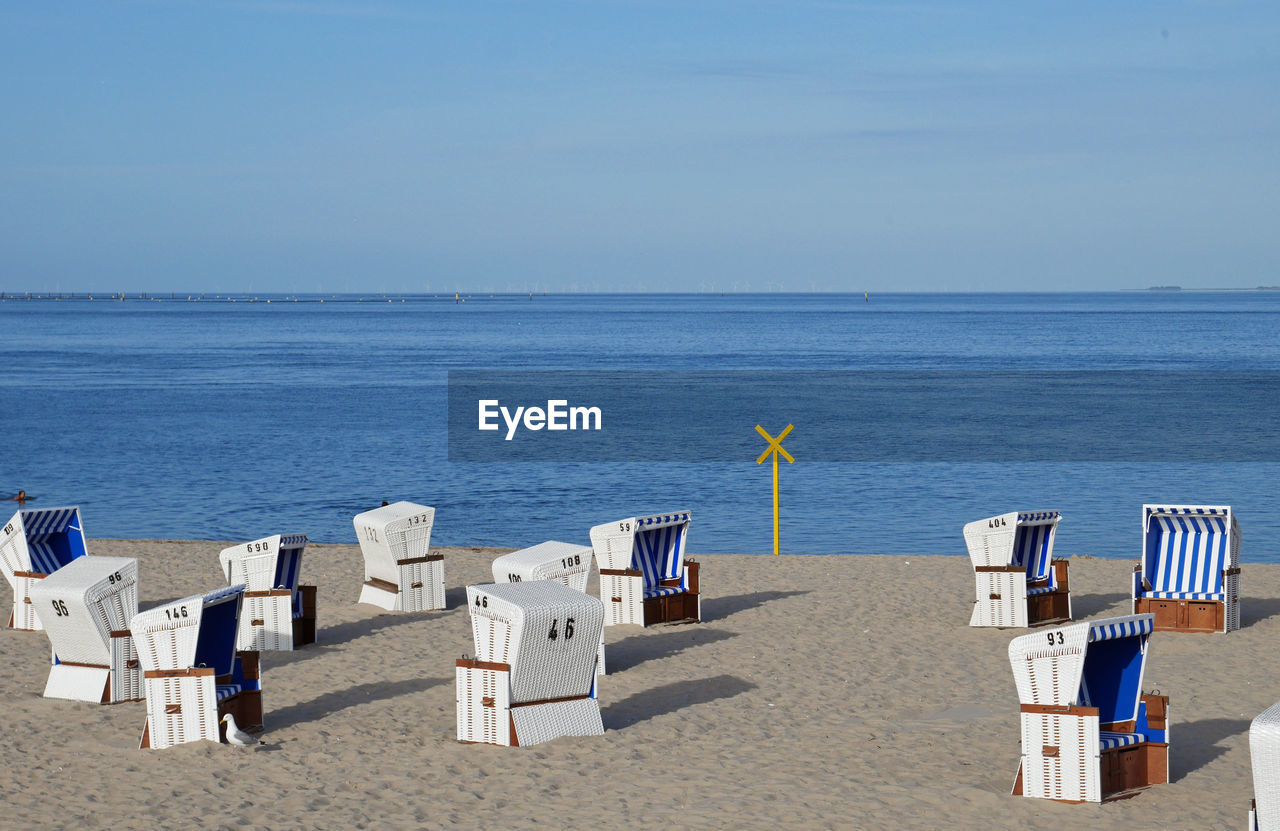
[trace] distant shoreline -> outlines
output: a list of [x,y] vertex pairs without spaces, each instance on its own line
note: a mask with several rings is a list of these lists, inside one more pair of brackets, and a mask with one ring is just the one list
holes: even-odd
[[[168,302],[201,303],[423,303],[431,302],[452,303],[501,299],[528,299],[532,301],[549,298],[626,296],[633,297],[705,297],[728,296],[742,297],[815,296],[850,296],[865,295],[864,291],[830,292],[798,291],[764,292],[555,292],[468,292],[442,294],[424,293],[301,293],[235,293],[221,294],[173,292],[105,293],[92,292],[0,291],[0,302],[62,301],[75,302]],[[1118,294],[1139,292],[1172,293],[1279,292],[1280,286],[1230,287],[1214,288],[1206,287],[1152,286],[1101,291],[904,291],[872,293],[879,297],[940,295],[945,296],[982,296]]]

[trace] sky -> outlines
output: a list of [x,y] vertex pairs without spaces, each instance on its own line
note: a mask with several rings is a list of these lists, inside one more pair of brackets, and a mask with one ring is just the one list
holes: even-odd
[[395,0],[25,0],[0,4],[0,290],[81,292],[828,291],[1088,291],[1152,286],[1233,287],[1280,284],[1280,5],[1272,2],[848,2],[841,0],[662,0],[399,2]]

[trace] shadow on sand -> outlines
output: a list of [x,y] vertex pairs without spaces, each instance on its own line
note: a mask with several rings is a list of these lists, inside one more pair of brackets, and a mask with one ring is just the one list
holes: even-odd
[[622,730],[647,720],[693,706],[732,697],[756,688],[755,684],[731,675],[724,674],[714,677],[676,682],[640,692],[609,706],[604,714],[605,727],[610,730]]
[[1230,736],[1248,733],[1252,721],[1240,719],[1215,718],[1191,722],[1173,724],[1175,744],[1170,750],[1171,769],[1170,780],[1176,782],[1222,755],[1228,749],[1218,744]]
[[684,626],[658,634],[632,636],[606,645],[606,666],[610,673],[629,669],[647,661],[669,657],[693,647],[714,643],[736,637],[737,633],[700,626]]
[[1261,598],[1247,597],[1242,595],[1240,603],[1241,621],[1241,627],[1243,628],[1280,614],[1280,598]]
[[[1078,621],[1095,616],[1110,609],[1114,604],[1132,600],[1128,593],[1115,593],[1113,594],[1093,594],[1073,595],[1071,599],[1072,613],[1074,620]],[[1130,614],[1132,607],[1131,603],[1127,603],[1125,608],[1118,614]]]
[[272,666],[282,666],[309,660],[331,653],[335,646],[372,635],[382,630],[409,624],[429,621],[440,615],[449,614],[449,610],[434,610],[425,612],[380,612],[368,618],[327,626],[321,626],[317,634],[317,642],[298,648],[293,651],[273,651],[263,654],[270,656],[264,660]]
[[451,683],[451,678],[421,678],[396,681],[379,681],[357,685],[344,690],[326,693],[308,701],[287,707],[271,710],[266,716],[269,728],[274,729],[301,723],[314,722],[346,708],[421,692],[436,686]]
[[759,606],[771,601],[787,598],[792,596],[808,594],[812,590],[797,590],[783,591],[772,590],[747,594],[705,599],[702,605],[703,622],[725,618],[742,611]]

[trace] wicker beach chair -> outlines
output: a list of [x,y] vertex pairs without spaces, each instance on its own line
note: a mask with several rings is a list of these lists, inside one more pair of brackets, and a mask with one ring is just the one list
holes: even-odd
[[41,580],[72,561],[88,554],[78,506],[44,509],[19,509],[0,530],[0,567],[14,591],[14,608],[8,625],[15,629],[33,631],[41,629],[41,621],[30,603],[29,591],[34,582]]
[[161,749],[192,741],[221,741],[221,716],[231,712],[240,728],[251,730],[262,728],[263,720],[257,652],[235,652],[244,586],[239,585],[175,601],[134,615],[131,626],[143,674],[143,684],[147,705],[147,720],[139,747]]
[[701,621],[698,562],[686,559],[686,543],[691,513],[684,512],[629,518],[591,528],[590,537],[599,568],[601,597],[606,607],[606,625],[627,624],[653,625],[658,623],[691,622]]
[[476,658],[456,661],[457,740],[511,746],[531,746],[562,736],[584,736],[604,734],[595,685],[595,661],[605,610],[599,599],[548,580],[471,586],[467,590]]
[[1025,627],[1034,624],[1070,620],[1072,616],[1068,580],[1068,562],[1062,559],[1054,560],[1052,554],[1060,513],[1056,511],[1014,512],[969,523],[964,526],[963,533],[975,574],[976,598],[970,621],[970,626]]
[[443,554],[430,554],[429,545],[435,508],[402,501],[359,514],[352,520],[365,562],[365,579],[359,600],[392,611],[420,611],[446,608]]
[[104,704],[141,700],[143,696],[138,657],[130,631],[131,621],[138,609],[138,561],[131,558],[88,556],[75,559],[46,578],[32,583],[30,590],[31,605],[35,608],[52,645],[53,663],[43,696]]
[[1229,632],[1240,628],[1239,589],[1241,534],[1237,521],[1229,506],[1165,506],[1143,505],[1143,554],[1133,573],[1132,592],[1135,613],[1154,613],[1156,629],[1189,632]]
[[[501,556],[494,560],[492,567],[494,583],[512,583],[536,580],[553,580],[577,591],[586,592],[592,557],[592,547],[553,541],[549,541]],[[605,675],[603,627],[597,659],[597,674]]]
[[1012,794],[1070,802],[1098,802],[1124,792],[1168,781],[1169,712],[1167,696],[1141,694],[1141,688],[1153,618],[1148,613],[1079,623],[1016,637],[1009,646],[1009,656],[1021,704],[1021,733],[1022,755]]
[[1249,815],[1249,831],[1280,831],[1280,702],[1267,709],[1252,721],[1249,734],[1255,797],[1252,803]]
[[242,584],[246,587],[240,620],[236,648],[243,651],[289,651],[316,641],[316,586],[299,585],[302,557],[308,540],[305,534],[272,536],[226,548],[220,554],[220,563],[229,584]]

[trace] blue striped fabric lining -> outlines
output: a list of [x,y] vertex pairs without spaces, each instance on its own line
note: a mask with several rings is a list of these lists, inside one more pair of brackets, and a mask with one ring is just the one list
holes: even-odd
[[246,589],[245,584],[242,583],[213,590],[204,594],[201,598],[203,603],[207,605],[230,596],[243,593]]
[[1155,620],[1151,617],[1146,617],[1136,620],[1130,620],[1117,623],[1094,624],[1089,629],[1089,642],[1092,643],[1119,638],[1150,634],[1153,630]]
[[[687,515],[666,515],[638,519],[637,524],[640,528],[636,531],[632,558],[633,566],[642,572],[645,586],[645,596],[655,596],[656,591],[663,580],[678,579],[682,578],[684,540],[688,529]],[[646,528],[646,525],[658,526]]]
[[27,544],[33,572],[41,574],[51,574],[59,569],[63,564],[59,562],[52,546],[47,543],[28,540]]
[[1127,733],[1104,731],[1099,731],[1100,746],[1100,750],[1103,751],[1119,747],[1130,746],[1145,742],[1146,738],[1144,735],[1136,733]]
[[1188,599],[1202,599],[1193,595],[1223,595],[1222,570],[1226,567],[1230,532],[1226,515],[1214,509],[1170,509],[1149,509],[1146,529],[1147,541],[1143,574],[1151,586],[1150,596],[1174,597]]
[[1224,601],[1226,597],[1225,593],[1221,592],[1214,593],[1210,592],[1201,593],[1197,592],[1163,591],[1153,591],[1143,593],[1143,597],[1154,599],[1171,599],[1217,601]]
[[242,690],[242,686],[238,684],[218,684],[216,688],[217,701],[220,702],[230,697],[240,693]]
[[1026,568],[1028,581],[1042,580],[1051,577],[1050,563],[1052,551],[1051,541],[1054,525],[1029,525],[1016,528],[1014,564]]
[[61,546],[64,552],[70,552],[72,556],[60,555],[51,538],[69,533],[80,534],[80,529],[76,524],[79,510],[72,508],[63,508],[22,511],[22,522],[31,564],[31,570],[40,574],[51,574],[74,559],[74,552],[84,547],[79,543]]
[[286,549],[282,548],[277,555],[275,579],[273,588],[296,589],[300,567],[300,559],[301,549],[293,548]]
[[658,586],[645,588],[643,595],[645,598],[675,594],[682,592],[684,589],[680,587]]
[[[23,528],[29,538],[33,536],[42,536],[66,531],[77,512],[77,508],[58,508],[54,509],[28,510],[22,511]],[[77,527],[73,530],[79,531]]]
[[278,554],[277,559],[275,588],[284,588],[292,590],[291,603],[292,617],[297,618],[302,616],[301,595],[298,589],[303,548],[299,547],[284,548],[282,540],[282,546]]
[[1045,587],[1029,588],[1027,591],[1027,597],[1052,593],[1057,590],[1055,586],[1050,585]]

